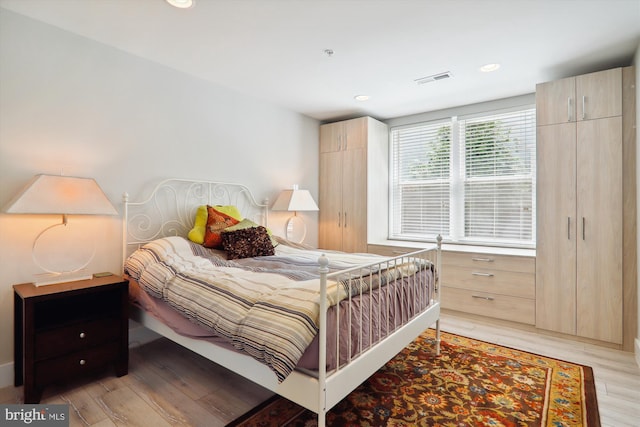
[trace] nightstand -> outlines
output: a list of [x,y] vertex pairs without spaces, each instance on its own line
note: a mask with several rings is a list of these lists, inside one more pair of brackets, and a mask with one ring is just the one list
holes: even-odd
[[128,373],[128,281],[117,275],[104,276],[91,279],[38,287],[31,283],[14,285],[14,334],[15,386],[24,385],[24,403],[39,403],[44,387],[48,385],[98,371],[112,365],[118,377]]

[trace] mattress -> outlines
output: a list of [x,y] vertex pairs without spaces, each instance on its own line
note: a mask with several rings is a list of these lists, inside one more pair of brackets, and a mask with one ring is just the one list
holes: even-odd
[[[162,242],[127,261],[126,270],[131,277],[130,293],[133,303],[145,310],[180,334],[250,354],[270,366],[281,380],[293,369],[315,370],[318,366],[317,318],[309,307],[317,305],[317,292],[309,290],[318,284],[318,256],[323,253],[329,253],[331,271],[337,271],[375,261],[380,262],[387,258],[368,254],[349,254],[309,250],[279,245],[274,256],[227,261],[223,253],[207,249],[181,238],[164,238]],[[327,318],[327,368],[332,369],[344,363],[386,336],[429,305],[433,288],[433,264],[423,263],[417,266],[387,269],[383,274],[372,272],[364,277],[333,281]],[[223,299],[237,305],[261,305],[271,310],[274,297],[267,298],[268,304],[257,300],[247,303],[254,293],[265,292],[265,285],[280,300],[293,288],[293,298],[310,298],[307,300],[284,304],[284,308],[273,308],[288,315],[295,311],[294,317],[305,317],[302,327],[310,330],[311,338],[303,342],[304,348],[284,350],[284,355],[276,354],[277,362],[272,363],[273,349],[248,352],[245,337],[229,336],[229,325],[218,326],[212,319],[220,315],[221,306],[204,315],[193,312],[211,301],[200,293],[207,289],[223,295]],[[293,333],[293,329],[282,332],[260,326],[261,343],[272,343]],[[238,296],[231,297],[225,293],[231,288],[236,289],[257,280],[266,280]],[[223,283],[203,284],[203,276],[221,275]],[[187,282],[186,290],[175,290],[175,282]],[[259,316],[254,322],[279,321]],[[257,340],[252,330],[249,335],[252,348]],[[188,294],[194,299],[186,304],[181,300]],[[302,346],[296,336],[293,347]],[[179,256],[173,253],[173,246],[178,247]],[[174,293],[178,295],[177,301],[171,298]]]

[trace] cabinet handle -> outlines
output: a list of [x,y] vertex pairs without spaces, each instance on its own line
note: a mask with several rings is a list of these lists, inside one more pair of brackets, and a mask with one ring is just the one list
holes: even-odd
[[566,121],[571,122],[571,99],[569,96],[567,99],[567,104],[568,120]]
[[474,276],[491,277],[495,276],[494,275],[493,273],[475,272],[470,273]]
[[569,241],[570,239],[570,217],[567,217],[567,237]]
[[494,259],[490,258],[484,258],[474,257],[473,256],[472,261],[485,262],[494,262]]
[[476,295],[472,295],[472,298],[481,299],[483,299],[489,301],[493,301],[494,299],[493,297],[489,297]]
[[79,335],[80,338],[83,339],[87,336],[86,335],[84,332],[81,332]]
[[585,120],[586,113],[585,112],[585,106],[586,96],[583,95],[582,98],[582,120]]
[[85,365],[86,364],[86,360],[82,359],[79,361],[80,366],[81,365]]
[[347,226],[347,214],[348,213],[344,212],[344,228],[348,227]]
[[342,227],[341,226],[341,213],[339,210],[338,215],[338,228]]
[[582,217],[582,238],[583,242],[585,239],[586,230],[585,232],[586,227],[586,224],[585,217]]

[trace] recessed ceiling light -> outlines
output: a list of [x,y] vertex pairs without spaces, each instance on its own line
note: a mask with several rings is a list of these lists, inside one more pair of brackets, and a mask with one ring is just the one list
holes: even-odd
[[500,68],[500,64],[496,63],[489,63],[491,64],[486,64],[482,66],[481,66],[479,70],[483,72],[492,72],[497,70]]
[[194,0],[166,0],[169,4],[177,8],[185,9],[194,6]]
[[355,100],[360,101],[364,101],[369,100],[369,96],[367,95],[356,95],[354,98]]

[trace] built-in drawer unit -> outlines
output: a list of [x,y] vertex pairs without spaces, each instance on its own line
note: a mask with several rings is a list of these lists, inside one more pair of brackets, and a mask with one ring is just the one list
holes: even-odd
[[442,259],[442,286],[441,301],[442,308],[529,324],[535,324],[535,257],[494,254],[444,251]]
[[403,255],[412,252],[420,250],[419,248],[405,247],[388,245],[374,244],[368,244],[368,252],[385,256],[393,257]]

